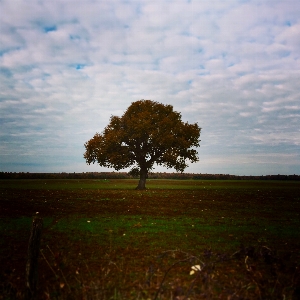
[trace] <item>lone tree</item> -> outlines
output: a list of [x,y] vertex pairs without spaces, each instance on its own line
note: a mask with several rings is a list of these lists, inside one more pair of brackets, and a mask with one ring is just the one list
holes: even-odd
[[189,159],[192,163],[198,161],[197,151],[191,147],[198,147],[200,142],[199,138],[201,130],[197,123],[193,124],[184,123],[181,119],[181,114],[173,110],[172,105],[166,105],[149,100],[139,100],[131,104],[125,112],[122,117],[112,116],[109,123],[101,134],[97,133],[84,145],[86,150],[84,154],[87,164],[98,162],[100,166],[113,168],[117,170],[129,167],[132,167],[130,174],[140,176],[139,183],[136,189],[145,189],[146,180],[148,176],[148,172],[153,168],[154,163],[170,168],[174,168],[182,173],[187,166],[186,160]]

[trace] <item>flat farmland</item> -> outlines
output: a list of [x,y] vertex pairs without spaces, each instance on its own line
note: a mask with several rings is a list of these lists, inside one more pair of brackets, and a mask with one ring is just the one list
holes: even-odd
[[43,219],[43,227],[39,261],[38,299],[300,299],[300,183],[291,181],[151,180],[147,180],[147,190],[141,191],[135,190],[137,180],[20,180],[0,180],[0,299],[22,299],[25,285],[25,269],[32,218],[37,215]]

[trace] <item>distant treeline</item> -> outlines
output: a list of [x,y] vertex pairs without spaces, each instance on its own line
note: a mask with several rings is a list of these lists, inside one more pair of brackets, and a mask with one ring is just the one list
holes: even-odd
[[[18,172],[20,173],[12,172],[0,172],[0,179],[127,179],[138,178],[132,176],[125,172],[99,172],[67,173],[32,173]],[[149,174],[148,179],[174,179],[185,180],[189,179],[198,180],[287,180],[300,181],[300,175],[280,175],[250,176],[241,176],[226,174],[206,174],[184,173],[153,173]]]

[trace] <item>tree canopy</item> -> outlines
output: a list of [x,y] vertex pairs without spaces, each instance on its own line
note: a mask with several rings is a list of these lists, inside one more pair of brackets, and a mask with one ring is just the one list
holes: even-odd
[[199,140],[201,129],[197,123],[191,124],[182,122],[180,113],[173,110],[173,106],[164,104],[149,100],[140,100],[132,103],[121,117],[115,116],[111,116],[110,121],[101,134],[97,133],[84,145],[86,150],[84,156],[88,164],[97,163],[101,166],[113,168],[117,170],[132,167],[130,174],[141,176],[137,189],[144,189],[148,173],[153,167],[155,163],[169,168],[173,168],[177,171],[183,172],[187,166],[187,160],[194,162],[198,161],[198,154],[195,148],[200,146],[200,140]]

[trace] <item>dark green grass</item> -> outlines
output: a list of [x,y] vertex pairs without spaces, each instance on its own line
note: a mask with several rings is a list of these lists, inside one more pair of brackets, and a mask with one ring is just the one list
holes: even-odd
[[[136,180],[1,180],[0,188],[5,188],[7,196],[9,189],[13,190],[16,195],[11,197],[22,197],[22,190],[37,191],[31,199],[27,199],[32,208],[32,214],[15,219],[4,218],[0,224],[1,231],[5,232],[7,228],[28,229],[30,225],[30,217],[38,212],[47,216],[45,220],[45,228],[49,229],[54,234],[56,230],[64,232],[72,238],[84,235],[88,237],[97,234],[106,241],[109,236],[113,235],[116,243],[124,245],[128,242],[135,244],[134,240],[141,241],[145,238],[147,247],[160,244],[163,248],[167,245],[192,249],[208,245],[216,247],[235,247],[240,242],[270,241],[279,237],[283,240],[294,240],[298,238],[300,202],[299,193],[299,183],[295,182],[259,181],[210,181],[182,180],[147,180],[148,191],[134,191]],[[47,222],[48,218],[57,222]]]
[[[156,257],[164,251],[179,250],[201,258],[208,249],[214,253],[225,253],[229,256],[237,251],[241,245],[275,249],[279,253],[290,251],[294,261],[299,262],[300,238],[300,189],[299,182],[263,181],[207,181],[185,180],[147,180],[148,189],[144,191],[136,191],[137,180],[1,180],[0,184],[1,206],[0,233],[2,237],[0,255],[1,261],[11,267],[7,262],[10,256],[13,269],[18,259],[24,262],[26,255],[26,242],[29,237],[32,216],[39,214],[44,219],[44,227],[41,248],[46,259],[42,260],[43,281],[53,287],[57,286],[47,262],[54,269],[63,265],[68,282],[76,287],[76,282],[94,281],[94,276],[104,279],[100,286],[112,287],[117,285],[118,291],[126,286],[130,289],[131,283],[145,281],[146,271],[150,264],[157,263]],[[174,276],[188,279],[190,265]],[[161,280],[167,264],[160,266],[161,270],[155,276]],[[78,267],[85,270],[81,277],[76,277]],[[106,277],[100,272],[101,268],[111,271]],[[244,278],[244,273],[238,273],[237,278]],[[136,287],[131,286],[131,292],[126,294],[134,293]],[[62,277],[58,269],[55,277]],[[174,255],[173,262],[181,258]],[[230,286],[230,280],[222,278]],[[114,269],[111,264],[117,265]],[[14,258],[16,251],[18,255]]]
[[[148,179],[146,184],[148,189],[155,190],[182,190],[196,190],[200,189],[207,190],[234,190],[238,192],[240,189],[244,194],[245,190],[252,192],[260,189],[264,190],[273,189],[292,189],[299,188],[299,182],[287,181],[278,181],[248,180],[172,180]],[[137,185],[138,181],[137,179],[120,179],[122,180],[115,179],[105,180],[107,179],[91,180],[88,179],[84,180],[69,179],[61,180],[53,179],[49,180],[37,179],[27,179],[11,180],[0,180],[0,188],[27,189],[59,190],[78,189],[95,189],[134,190]]]

